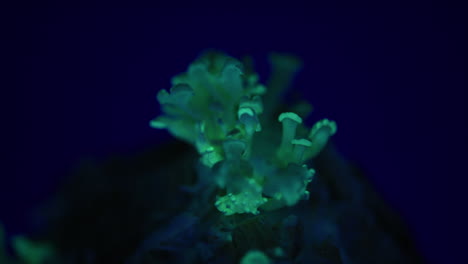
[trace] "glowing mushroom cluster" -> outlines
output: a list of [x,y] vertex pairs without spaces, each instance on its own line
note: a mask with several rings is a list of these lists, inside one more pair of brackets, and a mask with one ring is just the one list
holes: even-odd
[[[272,61],[274,75],[268,89],[258,82],[258,75],[250,70],[244,70],[244,66],[237,60],[221,53],[211,52],[203,55],[188,67],[188,71],[172,78],[172,88],[168,91],[162,90],[156,95],[164,114],[149,122],[152,127],[160,129],[167,129],[176,137],[194,145],[200,155],[200,164],[205,167],[203,180],[208,178],[219,188],[215,205],[217,209],[227,215],[242,213],[258,214],[262,210],[271,210],[285,206],[294,206],[299,200],[308,198],[307,186],[316,172],[305,164],[317,155],[336,131],[336,123],[325,118],[317,123],[310,130],[303,126],[303,119],[295,112],[284,112],[277,117],[283,128],[279,132],[270,120],[279,91],[288,86],[290,81],[300,66],[300,60],[287,55],[275,54]],[[264,95],[268,104],[263,104]],[[275,149],[274,144],[279,144]],[[305,135],[302,131],[308,131]]]

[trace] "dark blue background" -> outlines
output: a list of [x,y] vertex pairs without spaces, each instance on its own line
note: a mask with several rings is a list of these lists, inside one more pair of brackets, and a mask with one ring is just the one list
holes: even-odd
[[219,48],[234,56],[253,54],[263,78],[268,73],[267,54],[271,51],[291,52],[303,58],[305,65],[295,85],[316,108],[311,121],[326,117],[335,119],[340,127],[334,141],[343,154],[363,167],[379,191],[406,219],[416,237],[417,244],[434,263],[458,263],[468,259],[464,253],[467,237],[466,196],[467,126],[466,55],[466,18],[464,10],[452,8],[309,8],[301,5],[295,8],[246,10],[240,5],[225,10],[204,8],[106,9],[3,9],[2,23],[6,26],[3,37],[6,67],[3,71],[7,81],[2,88],[3,140],[5,154],[0,186],[0,218],[11,233],[24,231],[29,209],[47,197],[54,189],[65,171],[84,157],[104,157],[111,153],[132,151],[170,138],[166,132],[150,129],[147,122],[159,112],[155,94],[160,88],[169,88],[169,80],[174,74],[184,71],[189,63],[205,48]]

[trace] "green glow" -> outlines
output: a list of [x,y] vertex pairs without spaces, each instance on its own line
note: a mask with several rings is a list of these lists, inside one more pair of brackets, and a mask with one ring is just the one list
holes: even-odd
[[265,255],[262,251],[256,250],[252,250],[248,252],[247,252],[243,258],[241,260],[240,264],[269,264],[271,263],[270,260],[267,255]]
[[46,260],[51,258],[54,254],[54,249],[50,244],[41,242],[36,242],[29,239],[23,236],[17,236],[13,238],[13,246],[17,254],[22,261],[27,264],[39,264],[46,263]]
[[[252,70],[244,71],[244,66],[237,60],[219,52],[210,52],[204,54],[189,66],[187,71],[172,78],[172,87],[169,91],[163,90],[158,93],[157,98],[164,114],[151,121],[149,126],[159,129],[166,129],[174,136],[195,146],[200,155],[200,163],[210,169],[213,182],[221,191],[215,203],[217,209],[227,215],[245,213],[258,214],[262,210],[272,210],[285,206],[293,206],[302,199],[307,199],[309,193],[306,189],[308,184],[312,179],[315,171],[307,167],[306,163],[317,155],[336,131],[336,123],[325,118],[314,125],[310,131],[301,123],[304,117],[292,112],[284,112],[275,118],[272,114],[277,107],[284,89],[290,86],[290,82],[301,67],[300,59],[289,55],[274,54],[270,57],[273,68],[268,87],[258,82],[259,76]],[[303,102],[291,108],[307,115],[312,110],[309,104]],[[282,131],[274,124],[276,118],[281,123]]]

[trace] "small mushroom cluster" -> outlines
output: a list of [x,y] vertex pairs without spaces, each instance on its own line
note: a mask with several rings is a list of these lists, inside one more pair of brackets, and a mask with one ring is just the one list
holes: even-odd
[[[167,129],[175,136],[194,145],[200,155],[200,162],[204,168],[204,179],[209,179],[219,188],[215,205],[217,209],[227,215],[242,213],[258,214],[262,210],[272,210],[285,206],[294,206],[299,200],[308,198],[307,184],[312,180],[315,171],[307,167],[306,162],[317,155],[326,144],[330,136],[336,132],[336,123],[325,118],[315,124],[308,135],[297,132],[306,130],[299,115],[293,112],[286,112],[279,115],[278,120],[282,125],[282,132],[277,131],[268,119],[272,117],[272,102],[278,102],[274,95],[278,95],[281,87],[290,85],[284,80],[290,80],[301,62],[286,55],[276,54],[273,58],[273,72],[278,76],[271,79],[276,81],[271,83],[268,89],[258,82],[258,75],[252,71],[246,70],[239,61],[220,53],[207,53],[190,65],[187,71],[174,77],[170,91],[162,90],[158,93],[157,98],[162,107],[163,115],[151,121],[150,125],[155,128]],[[276,137],[280,146],[273,149]],[[264,108],[263,99],[267,103]]]
[[277,151],[277,156],[280,161],[287,163],[294,162],[292,163],[301,164],[305,161],[314,157],[321,151],[328,141],[330,137],[336,133],[337,127],[335,122],[327,119],[319,120],[312,128],[307,138],[302,138],[296,139],[296,133],[298,126],[302,124],[302,118],[292,112],[286,112],[279,115],[278,120],[283,126],[281,144]]

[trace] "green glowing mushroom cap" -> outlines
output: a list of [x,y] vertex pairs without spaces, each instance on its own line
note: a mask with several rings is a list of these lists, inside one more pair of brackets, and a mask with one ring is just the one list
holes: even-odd
[[278,121],[281,122],[289,120],[293,121],[299,124],[303,123],[302,122],[302,118],[296,114],[292,112],[285,112],[281,114],[280,114],[278,118]]
[[294,139],[290,142],[294,145],[298,145],[306,147],[310,147],[312,146],[312,142],[306,139]]

